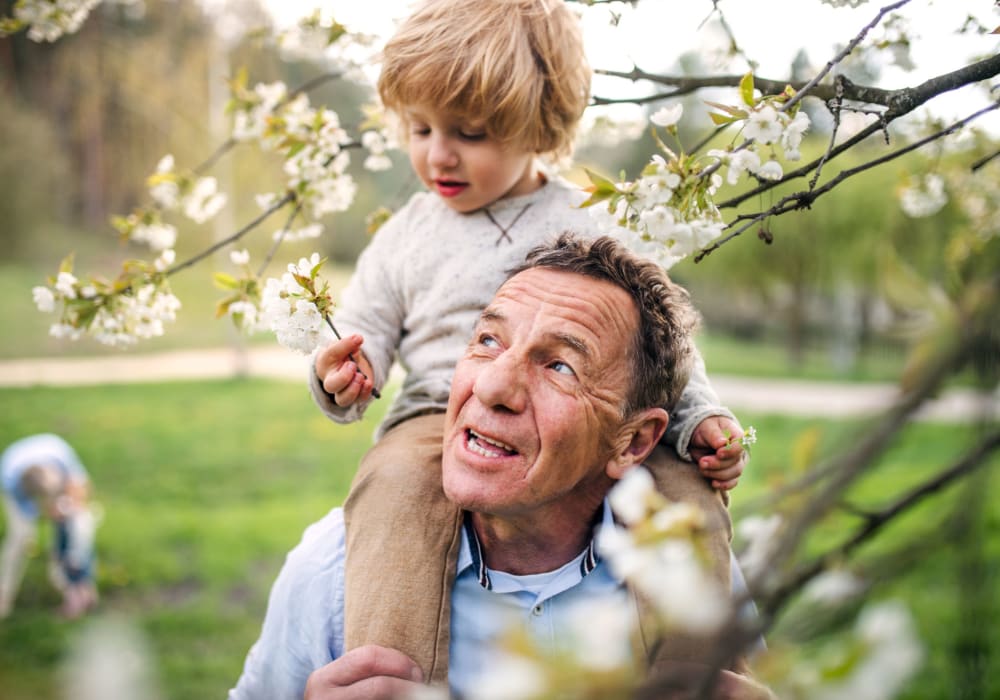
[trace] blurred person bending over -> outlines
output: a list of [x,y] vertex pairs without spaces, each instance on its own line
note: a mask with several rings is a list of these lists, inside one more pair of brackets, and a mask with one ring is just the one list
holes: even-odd
[[68,618],[77,618],[96,604],[98,598],[93,576],[94,562],[93,545],[97,519],[89,501],[90,481],[87,472],[73,448],[61,438],[53,434],[39,434],[20,439],[8,446],[0,457],[0,486],[6,518],[6,532],[0,557],[0,618],[9,615],[18,592],[29,553],[36,539],[39,517],[52,521],[54,527],[51,557],[48,570],[50,581],[63,595],[61,613]]

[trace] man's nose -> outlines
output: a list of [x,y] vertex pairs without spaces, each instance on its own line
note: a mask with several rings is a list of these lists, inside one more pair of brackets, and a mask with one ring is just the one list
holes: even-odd
[[449,168],[457,166],[458,162],[458,156],[451,139],[447,135],[437,134],[432,134],[429,147],[428,158],[429,163],[432,167],[439,168]]
[[477,398],[484,406],[505,412],[518,414],[523,412],[527,405],[527,369],[525,363],[509,350],[502,354],[492,362],[482,367],[476,379],[473,390]]

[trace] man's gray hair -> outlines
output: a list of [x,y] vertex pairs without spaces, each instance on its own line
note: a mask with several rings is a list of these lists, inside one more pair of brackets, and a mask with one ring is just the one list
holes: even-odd
[[634,301],[639,313],[639,326],[633,343],[632,362],[632,385],[627,394],[623,413],[626,417],[640,410],[660,406],[672,411],[690,377],[694,353],[692,335],[699,325],[700,317],[691,304],[688,291],[673,282],[659,265],[639,257],[613,238],[604,236],[589,241],[571,232],[564,232],[552,243],[539,246],[529,252],[525,262],[510,272],[510,277],[527,269],[542,268],[573,272],[596,279],[608,281],[625,290]]

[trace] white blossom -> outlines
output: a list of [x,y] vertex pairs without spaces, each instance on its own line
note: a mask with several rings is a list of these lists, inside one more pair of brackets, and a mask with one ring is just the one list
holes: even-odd
[[30,40],[37,42],[53,42],[64,34],[71,34],[77,31],[95,6],[99,4],[100,0],[24,0],[14,5],[13,14],[15,18],[29,26],[27,35]]
[[636,467],[628,471],[615,485],[610,491],[608,496],[611,507],[615,514],[627,525],[632,525],[643,519],[648,513],[651,495],[655,493],[655,485],[652,477],[648,470],[642,467]]
[[632,633],[637,623],[634,606],[624,597],[575,603],[568,612],[568,627],[567,632],[570,648],[580,666],[587,669],[612,670],[621,667],[630,662]]
[[[280,280],[269,278],[266,282],[261,301],[261,321],[274,332],[279,343],[288,348],[303,354],[310,354],[320,343],[323,319],[315,304],[298,296],[302,291],[290,272],[284,274]],[[295,267],[289,264],[290,269]]]
[[50,288],[43,286],[35,286],[32,290],[33,300],[38,310],[44,313],[50,313],[55,311],[55,296]]
[[802,141],[804,133],[810,125],[810,120],[806,112],[800,110],[784,127],[781,137],[781,143],[782,147],[786,152],[786,158],[789,150],[797,151]]
[[258,309],[251,301],[236,301],[229,305],[226,311],[229,316],[233,318],[239,328],[248,332],[254,332],[260,329]]
[[165,154],[158,162],[154,172],[159,174],[163,174],[171,172],[174,170],[175,160],[173,154]]
[[272,237],[274,240],[295,241],[314,239],[320,237],[324,230],[324,226],[319,223],[315,223],[296,229],[291,230],[285,229],[280,229],[274,233]]
[[[739,176],[746,172],[757,173],[761,166],[760,156],[753,150],[748,148],[735,152],[732,156],[729,166],[730,177],[729,184],[735,184]],[[736,178],[731,177],[734,170],[736,173]]]
[[243,249],[241,250],[237,250],[231,251],[229,256],[231,261],[234,265],[241,266],[249,264],[250,258],[249,250]]
[[77,278],[72,274],[68,272],[59,272],[54,286],[57,293],[63,297],[69,299],[73,299],[77,298],[76,286],[78,282]]
[[771,159],[766,162],[756,171],[756,174],[760,179],[777,181],[782,179],[783,175],[783,170],[780,164],[777,160]]
[[683,104],[679,103],[675,105],[663,107],[651,115],[650,120],[655,125],[666,128],[676,125],[682,117],[683,111]]
[[154,261],[154,267],[157,271],[162,272],[166,271],[174,262],[176,258],[175,250],[171,248],[168,248],[163,250],[160,254]]
[[531,700],[546,689],[546,675],[536,660],[503,652],[492,659],[490,665],[471,686],[470,690],[466,696],[470,700]]
[[826,682],[818,681],[818,687],[808,688],[809,697],[818,700],[889,700],[895,698],[915,671],[919,669],[923,656],[923,648],[915,632],[911,614],[900,602],[891,601],[866,607],[860,615],[855,627],[859,648],[846,652],[853,660],[846,675],[841,671],[828,675]]
[[261,210],[265,211],[271,208],[279,199],[279,195],[272,193],[262,193],[255,195],[254,199],[256,204]]
[[393,164],[391,158],[384,154],[371,154],[364,159],[363,166],[365,169],[373,172],[379,172],[391,169]]
[[760,144],[765,145],[775,142],[781,137],[783,130],[778,117],[778,113],[771,104],[764,103],[756,109],[751,111],[744,128],[744,136],[751,139]]
[[847,602],[863,592],[865,587],[864,582],[848,571],[839,569],[825,571],[807,584],[803,591],[803,599],[809,601],[828,606],[837,605]]
[[776,547],[778,533],[783,523],[782,517],[777,514],[766,516],[753,516],[742,519],[737,527],[738,534],[745,542],[745,548],[737,555],[742,569],[751,580],[761,577],[767,570]]
[[162,223],[140,224],[135,227],[130,236],[131,240],[147,244],[153,251],[159,251],[174,248],[177,237],[177,230],[173,225]]
[[915,186],[910,186],[902,189],[899,195],[901,208],[908,217],[915,218],[924,218],[934,215],[944,207],[948,200],[944,187],[943,177],[935,173],[929,173],[922,177]]
[[180,189],[176,181],[170,180],[162,180],[149,187],[149,194],[156,204],[163,209],[168,210],[172,210],[178,205]]
[[184,199],[184,212],[187,217],[200,224],[205,222],[212,218],[220,211],[227,201],[226,194],[217,192],[217,180],[213,177],[204,177],[198,179],[191,191]]

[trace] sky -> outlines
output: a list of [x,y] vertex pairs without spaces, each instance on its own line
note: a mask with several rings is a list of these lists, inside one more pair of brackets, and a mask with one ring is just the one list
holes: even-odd
[[[872,0],[855,7],[834,7],[819,0],[718,0],[718,5],[744,51],[760,64],[757,75],[779,79],[787,77],[791,62],[801,47],[806,49],[813,65],[819,68],[864,27],[889,0]],[[717,46],[726,39],[714,22],[704,22],[712,12],[712,0],[641,0],[635,10],[621,4],[622,17],[618,28],[609,27],[607,6],[590,7],[584,14],[584,31],[592,67],[627,71],[635,65],[652,72],[664,72],[685,52],[696,51],[706,57],[706,48]],[[1000,13],[992,0],[913,0],[901,10],[913,20],[912,55],[917,70],[906,72],[891,67],[884,71],[880,85],[887,88],[914,86],[925,79],[964,66],[971,55],[1000,51],[1000,36],[957,36],[954,32],[970,13],[991,28],[1000,25]],[[386,36],[392,32],[394,23],[406,15],[415,0],[273,0],[264,0],[279,24],[287,25],[319,6],[351,29]],[[932,103],[937,116],[962,117],[978,104],[985,104],[985,97],[955,93]],[[634,94],[634,88],[622,81],[596,77],[593,94],[611,96]],[[745,64],[734,67],[742,73]],[[869,35],[881,35],[881,28]]]

